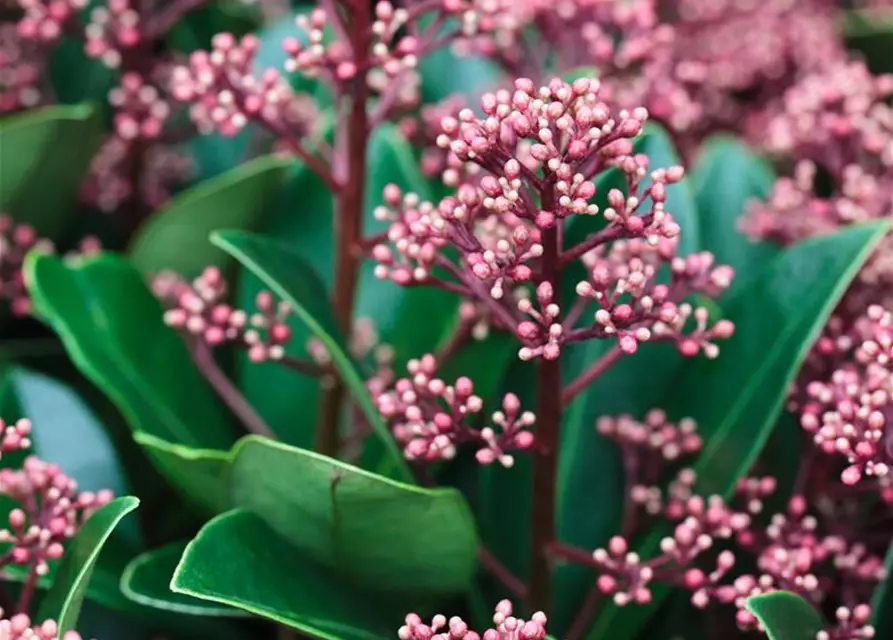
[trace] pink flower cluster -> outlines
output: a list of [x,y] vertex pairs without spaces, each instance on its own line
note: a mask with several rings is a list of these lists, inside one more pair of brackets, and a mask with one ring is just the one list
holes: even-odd
[[[812,435],[815,443],[824,453],[845,455],[848,465],[841,474],[841,480],[848,485],[854,485],[865,476],[875,477],[882,487],[890,487],[889,475],[893,459],[893,355],[893,314],[874,304],[854,323],[852,330],[834,340],[819,344],[817,348],[826,356],[837,355],[839,364],[826,379],[808,381],[804,388],[804,398],[800,407],[802,427]],[[882,494],[893,501],[893,491],[885,490]]]
[[133,48],[143,41],[142,17],[140,11],[131,4],[131,0],[108,0],[105,4],[94,8],[90,13],[90,20],[85,29],[86,40],[85,51],[88,56],[101,60],[106,66],[113,69],[121,66],[123,57]]
[[[0,494],[10,497],[22,506],[9,512],[8,527],[0,530],[0,543],[10,544],[11,548],[4,561],[18,565],[26,565],[38,575],[45,575],[48,570],[47,561],[59,559],[64,553],[63,543],[74,537],[80,527],[96,509],[110,501],[113,497],[110,491],[90,492],[79,492],[76,482],[67,476],[55,465],[47,463],[32,455],[26,458],[20,470],[8,468],[0,469]],[[24,419],[8,427],[0,420],[0,429],[3,433],[3,450],[24,449],[29,444],[30,422]]]
[[491,418],[493,425],[477,429],[470,424],[484,406],[484,399],[474,394],[473,382],[467,377],[460,378],[451,385],[436,377],[438,363],[433,355],[427,354],[421,358],[409,361],[407,368],[410,377],[398,379],[392,390],[379,395],[376,399],[379,412],[390,424],[395,438],[403,446],[406,459],[428,461],[454,458],[459,444],[472,443],[477,446],[476,459],[481,464],[490,464],[497,461],[505,467],[511,467],[515,461],[509,451],[530,449],[534,444],[533,432],[527,430],[535,424],[535,416],[531,411],[522,412],[519,398],[510,392],[502,399],[502,410],[493,412]]
[[461,618],[455,616],[448,619],[440,614],[434,616],[430,624],[425,624],[417,614],[412,613],[406,616],[404,625],[397,631],[398,640],[543,640],[546,636],[546,615],[541,612],[534,613],[528,621],[513,616],[513,607],[511,601],[503,600],[496,605],[492,627],[480,633],[471,630]]
[[40,101],[42,95],[38,85],[43,66],[43,60],[38,47],[20,37],[14,24],[0,24],[0,114],[11,112],[37,105]]
[[282,136],[300,138],[311,130],[317,115],[314,101],[306,95],[295,93],[287,80],[274,69],[267,69],[258,77],[253,74],[253,66],[259,43],[257,37],[250,35],[238,40],[230,34],[222,33],[213,37],[211,52],[197,51],[191,54],[188,65],[175,67],[170,80],[173,98],[183,102],[191,102],[190,116],[201,132],[207,133],[215,130],[226,136],[233,136],[243,129],[251,119],[257,119]]
[[0,608],[0,636],[6,640],[84,640],[78,632],[71,630],[59,637],[58,633],[59,629],[57,622],[53,620],[47,620],[42,623],[34,625],[30,617],[24,613],[18,613],[7,619]]
[[249,358],[254,362],[283,359],[286,345],[291,340],[291,330],[285,321],[290,308],[286,302],[276,303],[272,292],[260,291],[255,298],[256,312],[252,313],[232,307],[224,301],[228,292],[227,284],[219,269],[209,266],[191,283],[187,283],[174,274],[161,274],[155,277],[152,288],[156,295],[170,307],[165,313],[164,320],[167,325],[177,328],[213,347],[229,342],[247,349]]
[[[32,226],[25,224],[18,224],[8,215],[0,214],[0,302],[8,305],[13,316],[20,317],[27,316],[31,311],[31,301],[25,286],[22,269],[24,258],[29,251],[54,252],[55,248],[51,241],[40,237]],[[76,250],[72,254],[87,254],[97,252],[100,247],[98,239],[91,235],[81,240]]]
[[87,5],[86,0],[17,0],[23,14],[17,24],[18,34],[25,40],[45,44],[54,42],[62,36],[66,24],[83,8]]

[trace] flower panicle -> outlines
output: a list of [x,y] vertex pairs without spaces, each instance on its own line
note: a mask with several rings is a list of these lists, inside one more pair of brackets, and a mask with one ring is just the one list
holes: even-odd
[[543,640],[546,636],[547,616],[542,612],[536,612],[526,621],[513,615],[513,604],[508,600],[502,600],[496,606],[492,620],[494,625],[480,633],[470,629],[467,623],[457,616],[448,619],[442,614],[435,615],[430,624],[424,623],[419,615],[412,613],[406,616],[404,625],[399,628],[396,636],[400,640]]

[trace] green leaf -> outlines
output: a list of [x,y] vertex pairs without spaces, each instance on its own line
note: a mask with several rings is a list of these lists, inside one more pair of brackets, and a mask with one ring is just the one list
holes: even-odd
[[871,623],[875,630],[875,638],[889,638],[893,632],[893,588],[890,587],[893,583],[893,543],[891,543],[885,558],[886,577],[875,589],[871,601],[872,616]]
[[139,500],[131,495],[113,500],[96,511],[81,528],[68,548],[57,573],[52,587],[42,602],[40,619],[55,619],[58,623],[60,636],[74,629],[96,563],[103,546],[119,522],[139,505]]
[[170,583],[186,547],[186,542],[177,542],[144,553],[133,559],[127,566],[121,576],[120,587],[125,596],[137,603],[157,609],[174,613],[198,616],[227,617],[244,617],[243,611],[227,606],[221,606],[199,599],[174,592],[170,589]]
[[[813,238],[788,248],[723,305],[725,316],[736,324],[735,335],[722,343],[720,357],[713,361],[701,358],[688,361],[666,389],[662,404],[671,419],[694,417],[705,444],[694,468],[698,479],[695,490],[702,495],[729,495],[761,451],[782,411],[787,392],[807,354],[846,288],[889,228],[887,221],[852,226],[840,232]],[[629,612],[610,603],[598,617],[590,638],[633,637],[667,596],[667,589],[654,590],[651,604]],[[656,552],[666,531],[660,527],[647,538],[638,553],[646,559]]]
[[225,267],[229,261],[229,255],[209,243],[208,234],[217,229],[255,229],[278,193],[285,170],[291,162],[272,156],[266,156],[236,167],[222,175],[202,183],[195,187],[178,195],[161,210],[149,217],[132,240],[129,252],[134,265],[144,273],[149,274],[171,269],[187,279],[197,277],[206,266]]
[[465,98],[466,106],[476,107],[481,93],[495,89],[504,78],[497,63],[487,57],[476,55],[458,56],[448,47],[442,47],[419,59],[422,98],[425,103],[436,103],[454,95],[460,95]]
[[[288,302],[294,313],[324,345],[331,356],[335,366],[375,433],[382,441],[390,454],[396,474],[403,479],[411,480],[412,476],[387,426],[382,420],[368,393],[353,361],[347,352],[328,303],[328,297],[324,286],[310,265],[288,245],[256,235],[238,232],[219,232],[212,235],[212,241],[232,255],[257,276],[279,297]],[[296,414],[293,419],[298,420],[300,416]]]
[[852,10],[845,12],[843,28],[844,34],[848,48],[857,52],[863,57],[872,73],[877,74],[883,74],[893,72],[893,63],[889,54],[893,41],[893,13],[887,6],[871,10]]
[[[32,423],[32,451],[43,459],[58,465],[69,476],[76,480],[80,489],[90,491],[109,489],[119,496],[128,492],[124,472],[117,459],[116,452],[103,428],[89,407],[69,388],[62,383],[42,374],[20,367],[13,367],[6,373],[10,391],[14,395],[21,417],[28,417]],[[5,414],[7,421],[13,416]]]
[[729,292],[734,292],[743,286],[750,275],[757,273],[760,267],[779,253],[780,249],[772,244],[752,240],[738,230],[738,224],[751,202],[768,197],[775,180],[772,169],[741,142],[733,138],[723,136],[715,138],[708,143],[692,173],[698,213],[702,249],[713,253],[718,263],[733,266],[737,275]]
[[236,510],[218,516],[206,524],[186,549],[170,584],[173,592],[237,608],[316,637],[328,640],[383,640],[393,637],[394,629],[399,626],[400,612],[338,580],[332,573],[300,554],[261,518],[247,510]]
[[31,253],[25,263],[26,281],[38,314],[46,319],[60,337],[74,364],[112,399],[134,431],[142,431],[172,442],[197,446],[225,448],[233,441],[226,418],[206,382],[195,368],[182,340],[163,323],[161,306],[148,289],[138,271],[121,258],[108,254],[67,262],[57,257]]
[[294,546],[356,586],[382,592],[398,592],[420,597],[460,593],[468,587],[475,569],[477,538],[470,510],[459,492],[452,489],[425,489],[391,480],[324,456],[262,438],[250,436],[243,439],[234,451],[232,474],[232,497],[234,506],[247,508],[257,514]]
[[749,597],[744,607],[757,618],[770,640],[814,640],[817,634],[825,628],[824,622],[821,615],[812,605],[799,595],[786,591],[778,591]]
[[231,461],[229,452],[211,449],[198,449],[170,443],[146,433],[136,432],[133,437],[145,450],[152,462],[187,499],[211,514],[221,513],[230,507],[229,484],[229,477]]
[[76,37],[63,37],[49,55],[49,74],[55,93],[55,99],[61,104],[73,104],[88,101],[101,105],[103,109],[112,109],[108,105],[108,93],[114,86],[117,73],[101,61],[86,55],[83,41]]
[[40,108],[0,120],[0,147],[4,151],[0,156],[0,211],[11,214],[16,221],[33,225],[40,236],[56,239],[74,220],[75,197],[90,160],[101,142],[101,124],[97,111],[88,105]]

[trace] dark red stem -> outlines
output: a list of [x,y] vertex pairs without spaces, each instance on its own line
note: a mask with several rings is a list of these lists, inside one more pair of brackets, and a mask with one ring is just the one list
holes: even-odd
[[499,561],[485,546],[478,547],[478,558],[482,566],[488,570],[515,598],[524,598],[527,593],[527,586],[516,576],[503,565]]
[[608,351],[586,369],[576,378],[568,384],[561,394],[562,403],[566,405],[572,401],[576,396],[599,377],[617,361],[621,357],[622,353],[619,347],[615,345]]
[[[366,161],[369,127],[367,110],[368,90],[366,71],[372,33],[372,17],[370,3],[357,1],[349,13],[348,28],[352,50],[359,71],[341,98],[349,101],[348,121],[336,129],[334,172],[336,183],[343,186],[336,194],[336,217],[335,278],[333,296],[333,311],[340,330],[345,337],[350,335],[362,251],[361,240],[364,199],[367,178]],[[339,417],[345,391],[343,381],[337,378],[333,386],[323,391],[320,403],[319,425],[315,450],[326,455],[333,456],[337,454],[339,443]]]

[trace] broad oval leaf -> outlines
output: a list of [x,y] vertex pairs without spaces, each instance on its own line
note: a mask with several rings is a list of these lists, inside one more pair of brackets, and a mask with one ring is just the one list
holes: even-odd
[[814,640],[825,627],[821,614],[808,602],[797,594],[786,591],[778,591],[748,597],[744,607],[755,616],[770,640]]
[[[715,360],[692,359],[676,374],[661,403],[671,418],[694,417],[705,444],[694,468],[698,479],[695,490],[702,495],[729,495],[763,448],[782,411],[787,392],[807,354],[841,296],[876,245],[889,231],[888,221],[852,226],[838,233],[815,237],[790,247],[769,264],[740,291],[722,304],[724,315],[736,324],[735,335],[721,345],[720,357]],[[667,588],[654,589],[651,604],[630,611],[608,604],[598,617],[589,638],[633,637],[667,596]],[[668,532],[662,527],[651,533],[637,552],[646,559],[658,550],[660,539]]]
[[113,500],[95,511],[83,525],[67,549],[52,586],[41,604],[41,614],[39,619],[54,619],[58,622],[60,636],[74,629],[81,609],[94,568],[103,546],[118,524],[126,515],[136,509],[140,500],[131,496],[125,496]]
[[224,174],[201,183],[172,199],[165,207],[148,218],[132,239],[129,253],[134,264],[141,272],[149,274],[171,269],[187,279],[197,277],[206,266],[225,267],[230,260],[229,256],[208,241],[209,234],[216,229],[255,229],[278,194],[284,173],[290,162],[273,156],[265,156],[235,167]]
[[177,542],[143,553],[132,560],[122,572],[120,586],[125,596],[137,603],[160,610],[176,613],[197,616],[226,617],[244,617],[244,611],[227,606],[221,606],[207,601],[177,593],[171,590],[170,584],[187,544],[186,542]]
[[[411,481],[412,475],[386,424],[382,420],[367,391],[355,364],[347,352],[328,303],[328,297],[324,286],[310,265],[288,245],[252,234],[236,232],[217,232],[212,237],[212,241],[232,255],[265,283],[278,297],[287,302],[294,313],[300,320],[323,344],[332,358],[333,364],[356,401],[374,432],[381,440],[390,457],[391,467],[399,478]],[[300,420],[303,416],[295,415],[294,420]]]
[[25,263],[26,280],[37,313],[47,321],[60,337],[73,362],[91,381],[107,393],[124,415],[133,430],[146,432],[169,441],[195,446],[227,448],[232,441],[229,425],[209,386],[196,369],[181,338],[163,323],[161,306],[148,289],[138,271],[120,257],[106,254],[74,261],[64,261],[58,257],[31,253]]
[[99,115],[89,104],[40,108],[0,119],[0,212],[11,214],[17,222],[31,224],[39,235],[55,239],[73,222],[73,206],[78,189],[91,159],[101,142],[102,130]]
[[242,439],[233,452],[232,495],[234,507],[247,508],[260,516],[291,544],[353,584],[375,591],[409,594],[417,597],[460,593],[469,586],[476,564],[477,536],[470,510],[459,492],[452,489],[424,489],[392,480],[324,456],[255,436]]
[[220,515],[208,522],[188,545],[170,583],[171,589],[177,593],[240,609],[325,640],[385,640],[393,637],[394,628],[399,625],[401,612],[392,605],[377,602],[366,593],[358,592],[353,585],[339,581],[332,573],[298,552],[260,517],[250,511],[239,509]]
[[875,630],[875,638],[889,638],[893,632],[893,543],[891,543],[885,558],[886,577],[875,589],[871,601],[872,616],[871,623]]

